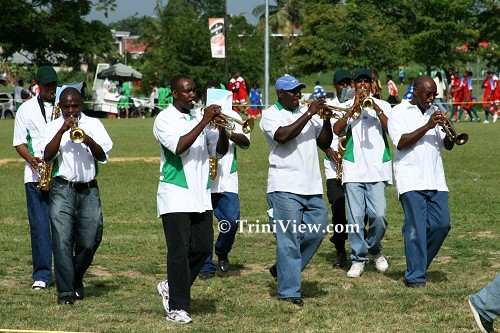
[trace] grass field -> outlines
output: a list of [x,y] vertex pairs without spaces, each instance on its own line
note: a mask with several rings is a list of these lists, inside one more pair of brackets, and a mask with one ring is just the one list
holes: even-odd
[[[304,308],[276,301],[276,283],[268,273],[268,267],[274,262],[275,246],[272,234],[238,234],[231,256],[230,276],[196,281],[192,289],[192,325],[182,326],[167,322],[156,287],[157,282],[165,278],[165,243],[160,220],[156,216],[156,193],[159,170],[159,149],[152,135],[153,118],[142,119],[102,120],[115,144],[110,163],[100,168],[99,179],[105,226],[103,241],[85,278],[86,298],[72,306],[58,306],[55,285],[42,292],[31,292],[31,254],[23,178],[23,164],[12,146],[13,121],[0,121],[0,187],[2,192],[0,203],[0,329],[94,332],[337,332],[405,332],[478,332],[465,299],[494,278],[500,269],[500,225],[497,220],[500,213],[500,206],[497,201],[500,174],[499,161],[499,124],[458,123],[456,131],[469,133],[469,143],[443,155],[449,189],[452,229],[440,252],[430,268],[428,287],[423,290],[407,289],[402,282],[405,263],[401,228],[404,216],[394,187],[386,190],[388,229],[382,245],[391,266],[386,274],[379,274],[371,264],[360,279],[348,279],[345,272],[331,269],[334,250],[327,236],[303,275]],[[241,218],[250,222],[267,223],[265,195],[266,191],[268,147],[260,130],[256,124],[250,149],[239,153]]]

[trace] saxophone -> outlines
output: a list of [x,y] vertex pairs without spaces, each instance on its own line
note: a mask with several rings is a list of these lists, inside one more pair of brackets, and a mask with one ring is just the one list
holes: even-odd
[[213,181],[216,179],[218,170],[218,159],[214,157],[209,157],[209,173],[211,181]]
[[338,150],[337,160],[336,167],[336,178],[337,182],[341,182],[342,180],[342,160],[346,150],[346,136],[341,136],[343,137],[339,137]]
[[[39,182],[37,186],[40,190],[47,191],[49,191],[52,183],[53,162],[48,163],[43,160],[42,160],[39,172],[40,177],[39,178]],[[59,117],[61,112],[58,104],[55,104],[53,108],[52,115],[52,120],[53,120]]]

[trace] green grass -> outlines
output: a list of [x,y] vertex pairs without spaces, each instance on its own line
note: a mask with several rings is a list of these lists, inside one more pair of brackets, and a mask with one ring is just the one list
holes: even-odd
[[[443,155],[450,194],[452,229],[441,250],[430,268],[428,287],[424,290],[411,290],[404,287],[402,280],[405,264],[401,228],[404,216],[394,187],[387,189],[387,217],[389,224],[383,246],[390,265],[388,273],[380,275],[371,264],[360,279],[348,279],[344,272],[331,269],[334,248],[326,238],[303,274],[303,295],[306,305],[302,308],[276,301],[276,284],[267,271],[274,260],[275,248],[273,236],[269,234],[238,234],[234,248],[230,255],[232,262],[230,276],[195,282],[192,289],[192,315],[195,323],[186,327],[168,323],[155,288],[158,281],[165,278],[165,242],[160,220],[156,216],[156,190],[159,171],[159,149],[152,135],[153,119],[102,120],[114,142],[113,160],[100,168],[99,179],[105,226],[103,241],[85,278],[86,299],[71,307],[56,305],[56,286],[41,292],[31,292],[31,254],[23,181],[23,162],[0,163],[0,181],[2,192],[0,206],[0,329],[102,332],[275,332],[444,332],[477,332],[466,302],[466,296],[478,291],[499,272],[500,226],[497,222],[500,207],[497,203],[499,177],[498,138],[500,128],[498,124],[459,123],[456,131],[469,133],[469,143]],[[253,222],[267,223],[265,195],[266,191],[268,147],[260,130],[256,125],[250,149],[239,153],[241,218]],[[2,120],[0,124],[0,158],[18,158],[12,146],[13,121]],[[134,157],[150,157],[152,162],[140,159],[125,161]]]

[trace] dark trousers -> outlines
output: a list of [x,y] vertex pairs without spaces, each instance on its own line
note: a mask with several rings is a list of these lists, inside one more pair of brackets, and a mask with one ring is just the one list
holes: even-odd
[[33,271],[33,281],[43,281],[50,285],[52,278],[52,247],[49,217],[49,192],[41,190],[37,188],[37,183],[33,182],[29,182],[25,184],[26,192],[28,219],[29,219],[32,251]]
[[167,273],[169,288],[169,296],[170,308],[176,310],[189,310],[190,304],[190,289],[207,257],[209,256],[212,250],[214,234],[213,227],[213,213],[211,210],[203,213],[170,213],[162,215],[163,226],[167,247]]
[[332,214],[332,225],[334,226],[333,230],[343,230],[343,232],[334,232],[330,239],[330,241],[334,244],[337,251],[342,251],[345,247],[345,242],[348,238],[347,229],[347,223],[345,207],[345,199],[344,188],[342,184],[335,179],[327,179],[327,195],[329,202],[331,206]]

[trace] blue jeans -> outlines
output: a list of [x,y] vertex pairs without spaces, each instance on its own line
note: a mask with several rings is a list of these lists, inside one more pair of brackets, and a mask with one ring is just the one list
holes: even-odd
[[445,112],[447,112],[447,108],[446,107],[443,103],[443,102],[442,98],[435,98],[434,103],[440,110],[440,111]]
[[[220,193],[212,193],[211,198],[214,214],[220,223],[229,223],[229,229],[226,229],[226,225],[222,225],[222,229],[228,232],[223,232],[219,231],[219,234],[215,243],[215,254],[220,258],[218,259],[226,260],[235,240],[235,236],[238,229],[238,224],[237,222],[240,218],[240,203],[238,193],[222,192]],[[216,267],[212,259],[213,255],[212,252],[205,262],[200,272],[216,273]]]
[[[349,241],[352,252],[350,257],[352,262],[368,262],[367,254],[375,255],[382,251],[381,241],[385,234],[387,227],[387,221],[385,215],[386,211],[385,182],[375,182],[373,183],[345,183],[344,187],[346,199],[348,218],[348,225],[352,225],[353,232],[349,232]],[[364,234],[365,222],[364,223],[365,215],[367,215],[369,224],[366,238]]]
[[494,280],[480,291],[474,295],[469,298],[471,302],[480,315],[489,321],[494,321],[500,313],[500,274],[498,274]]
[[[271,225],[276,230],[276,264],[278,275],[278,298],[301,297],[301,272],[306,266],[320,245],[325,235],[328,224],[328,209],[321,195],[301,195],[285,192],[273,192],[267,194],[267,200],[270,207],[269,214]],[[305,230],[299,230],[305,226]]]
[[101,242],[103,229],[103,221],[99,191],[97,187],[78,191],[67,185],[58,182],[56,176],[50,191],[50,199],[49,216],[52,229],[52,240],[54,255],[54,268],[59,299],[66,296],[75,297],[75,287],[83,286],[82,282],[84,274],[92,262],[95,253]]
[[426,274],[427,270],[433,259],[437,254],[451,227],[448,203],[448,192],[432,190],[426,190],[424,191],[411,191],[400,195],[400,200],[405,214],[405,218],[402,230],[405,243],[405,251],[407,267],[405,274],[405,282],[426,282],[427,278]]
[[30,226],[31,244],[32,250],[33,272],[32,276],[34,281],[43,281],[50,285],[52,278],[52,250],[50,229],[49,216],[49,192],[41,190],[37,188],[37,183],[31,182],[25,184],[28,216]]

